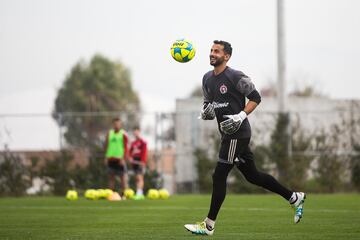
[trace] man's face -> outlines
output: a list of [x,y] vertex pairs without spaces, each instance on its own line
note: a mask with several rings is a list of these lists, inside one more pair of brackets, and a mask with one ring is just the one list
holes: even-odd
[[213,44],[212,49],[211,47],[210,58],[210,65],[214,66],[215,67],[221,65],[224,61],[228,61],[230,57],[230,55],[225,53],[224,50],[224,46],[223,46],[219,44]]
[[140,130],[139,129],[135,129],[134,132],[134,136],[137,138],[141,137],[140,136]]
[[119,120],[117,120],[113,122],[113,125],[114,129],[118,130],[121,129],[122,125],[121,126],[121,121]]

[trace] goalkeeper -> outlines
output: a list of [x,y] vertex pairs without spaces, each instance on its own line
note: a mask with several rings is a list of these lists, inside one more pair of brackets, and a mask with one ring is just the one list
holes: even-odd
[[[253,160],[253,154],[249,146],[251,135],[251,129],[247,117],[258,105],[261,101],[260,95],[248,76],[241,72],[228,67],[227,63],[232,54],[232,47],[228,42],[222,41],[214,41],[210,54],[210,64],[215,68],[204,75],[202,84],[203,88],[204,102],[201,118],[204,120],[213,120],[216,116],[221,137],[221,144],[219,154],[219,158],[213,176],[213,187],[210,208],[207,216],[203,222],[195,224],[186,224],[185,228],[193,233],[204,235],[212,235],[214,231],[215,221],[226,194],[226,184],[227,176],[234,166],[239,170],[250,183],[257,185],[280,195],[295,208],[294,222],[298,223],[302,217],[305,194],[301,192],[294,192],[281,185],[276,179],[269,175],[258,171]],[[246,98],[249,100],[246,104]]]

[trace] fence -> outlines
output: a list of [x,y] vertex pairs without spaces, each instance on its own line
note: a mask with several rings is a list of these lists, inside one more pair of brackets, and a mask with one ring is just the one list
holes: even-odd
[[[149,169],[158,171],[162,180],[162,184],[172,192],[196,192],[200,190],[197,181],[198,170],[196,166],[197,159],[193,152],[197,149],[206,149],[208,155],[216,159],[216,146],[212,147],[218,138],[217,125],[214,121],[201,121],[197,119],[198,113],[197,106],[202,105],[192,103],[196,110],[178,104],[176,112],[172,113],[143,113],[138,123],[133,117],[117,112],[94,112],[78,113],[74,112],[61,114],[61,120],[75,125],[73,132],[69,131],[70,125],[59,127],[51,114],[0,114],[0,145],[3,155],[5,148],[20,156],[28,162],[35,156],[42,158],[49,158],[62,149],[72,149],[74,154],[74,160],[80,167],[89,164],[89,159],[93,158],[97,161],[103,161],[103,151],[101,147],[107,130],[111,128],[111,118],[120,115],[124,123],[124,129],[128,130],[130,139],[133,139],[131,127],[140,123],[144,137],[147,141],[150,150],[149,159]],[[355,146],[359,143],[360,129],[360,112],[355,104],[347,109],[339,104],[337,111],[326,110],[314,111],[313,110],[292,112],[288,115],[289,124],[286,129],[287,152],[289,156],[306,156],[319,160],[326,150],[326,156],[343,156],[344,162],[349,165],[346,169],[348,182],[351,174],[349,170],[350,159],[358,154]],[[253,131],[252,144],[253,148],[260,146],[269,146],[276,128],[278,113],[267,110],[256,111],[249,117]],[[310,167],[307,176],[314,176],[318,161],[314,161]],[[309,146],[305,148],[299,147],[299,140],[310,142]],[[319,146],[319,136],[325,137],[324,147]],[[273,161],[267,161],[270,170],[274,170]],[[89,145],[98,147],[89,152]]]
[[[252,149],[262,149],[267,151],[266,158],[262,161],[274,175],[279,175],[280,168],[275,166],[285,155],[289,162],[299,159],[308,159],[309,164],[303,177],[309,179],[318,177],[319,171],[319,163],[323,164],[323,158],[335,159],[332,163],[341,162],[344,169],[343,180],[349,182],[351,177],[351,170],[360,160],[353,160],[359,154],[360,134],[360,101],[334,100],[323,98],[290,98],[288,104],[291,108],[286,116],[286,128],[282,129],[285,123],[279,124],[279,115],[276,111],[276,98],[265,98],[259,107],[248,117],[252,127]],[[198,159],[192,154],[197,149],[206,150],[211,158],[216,159],[216,147],[211,146],[218,143],[213,139],[220,139],[215,121],[201,121],[197,120],[198,112],[198,106],[201,106],[202,100],[197,98],[177,100],[176,125],[176,183],[178,192],[198,192],[198,171],[196,163]],[[272,153],[276,150],[276,145],[281,145],[280,148],[286,148],[282,156],[276,156]],[[281,138],[277,135],[281,131]]]

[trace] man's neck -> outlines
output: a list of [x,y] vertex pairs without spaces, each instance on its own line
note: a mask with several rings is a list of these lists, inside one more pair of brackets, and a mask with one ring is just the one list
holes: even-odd
[[226,68],[228,66],[225,64],[221,64],[221,65],[214,67],[214,74],[217,75],[221,74]]

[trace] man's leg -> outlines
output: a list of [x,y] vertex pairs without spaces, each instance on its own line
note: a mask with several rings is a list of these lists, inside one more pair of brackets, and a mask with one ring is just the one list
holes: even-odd
[[143,196],[144,180],[144,168],[140,161],[138,161],[132,164],[132,166],[133,172],[135,173],[136,185],[136,196]]
[[232,160],[234,148],[234,140],[222,140],[219,155],[219,159],[212,177],[213,179],[213,186],[211,202],[209,211],[208,215],[204,221],[200,223],[194,224],[186,224],[184,227],[189,231],[195,234],[208,235],[212,235],[214,231],[214,227],[217,216],[226,195],[226,189],[227,185],[226,183],[228,174],[234,166]]
[[115,188],[115,169],[113,168],[112,161],[111,163],[109,159],[107,159],[106,162],[108,177],[108,185],[109,189],[113,190],[114,192]]
[[278,182],[275,178],[268,174],[258,171],[254,162],[253,158],[253,154],[248,146],[247,146],[243,154],[241,154],[236,164],[236,166],[239,170],[244,176],[248,182],[262,187],[277,194],[281,195],[284,199],[289,200],[294,192],[286,188]]
[[141,173],[137,173],[139,174],[136,174],[137,188],[137,195],[143,195],[144,182],[143,175]]
[[139,168],[136,172],[135,170],[136,178],[136,193],[134,197],[132,198],[135,200],[141,200],[145,199],[143,191],[144,184],[143,177],[142,173],[139,172]]
[[225,198],[226,194],[227,181],[227,177],[233,166],[232,164],[225,164],[227,163],[218,162],[212,177],[213,181],[213,186],[211,202],[209,212],[207,218],[213,221],[215,221],[216,220],[218,213]]
[[114,191],[115,189],[115,174],[112,172],[110,172],[109,175],[109,189],[110,189]]
[[212,235],[214,231],[214,227],[216,218],[226,195],[226,182],[228,174],[234,165],[221,162],[218,162],[212,177],[213,179],[213,187],[210,208],[207,218],[203,222],[194,224],[189,224],[183,225],[187,230],[195,234],[204,235]]
[[296,211],[295,210],[294,222],[298,223],[302,217],[303,211],[303,206],[306,196],[303,192],[294,192],[288,189],[282,185],[272,176],[266,173],[260,172],[257,169],[253,159],[253,154],[248,145],[245,150],[239,157],[238,161],[236,163],[237,167],[244,176],[246,180],[253,184],[260,186],[268,190],[280,195],[290,203],[294,207]]
[[124,195],[124,190],[128,188],[128,184],[127,171],[125,163],[120,163],[119,166],[118,172],[120,179],[120,187],[121,185],[120,194],[122,198]]

